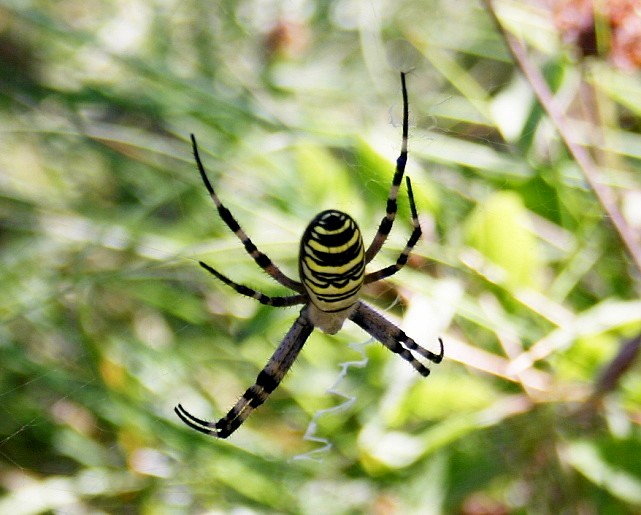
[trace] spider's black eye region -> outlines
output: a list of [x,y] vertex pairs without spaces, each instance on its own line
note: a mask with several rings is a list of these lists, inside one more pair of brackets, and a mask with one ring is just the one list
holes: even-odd
[[400,72],[403,103],[403,127],[400,152],[386,204],[385,214],[370,245],[366,249],[359,226],[348,213],[332,209],[321,212],[309,223],[301,238],[298,261],[300,281],[290,278],[265,254],[255,245],[229,210],[221,201],[209,179],[199,155],[196,137],[191,136],[194,155],[200,175],[221,219],[237,237],[255,263],[281,285],[294,291],[294,295],[273,297],[234,281],[204,262],[199,263],[205,270],[238,293],[254,299],[263,304],[278,307],[303,305],[297,318],[253,384],[223,418],[215,422],[209,422],[191,415],[180,403],[175,409],[177,416],[191,429],[220,438],[226,438],[236,430],[256,408],[265,402],[272,391],[276,389],[293,364],[309,336],[315,327],[330,334],[336,333],[348,318],[393,352],[409,363],[420,375],[427,376],[430,372],[424,362],[440,363],[444,354],[443,344],[439,338],[440,349],[437,354],[422,347],[400,329],[360,299],[362,286],[387,278],[403,268],[413,248],[420,239],[421,232],[410,179],[406,176],[407,192],[411,210],[413,231],[395,263],[370,273],[365,272],[366,265],[377,255],[392,228],[397,209],[397,196],[404,176],[407,159],[408,121],[409,108],[405,72]]

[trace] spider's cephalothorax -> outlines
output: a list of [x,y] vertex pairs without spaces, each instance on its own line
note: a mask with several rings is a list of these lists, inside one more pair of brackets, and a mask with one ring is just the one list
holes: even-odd
[[194,154],[201,177],[223,221],[236,235],[255,262],[280,284],[295,291],[295,295],[280,297],[270,297],[260,292],[235,282],[205,263],[199,264],[224,283],[239,293],[253,298],[263,304],[280,307],[304,304],[298,317],[256,380],[226,416],[214,423],[193,416],[179,404],[175,409],[176,414],[188,426],[200,432],[225,439],[238,428],[255,408],[261,405],[278,385],[292,365],[315,326],[330,334],[336,333],[347,319],[353,321],[390,350],[405,360],[425,377],[431,372],[416,356],[438,364],[443,360],[443,342],[439,338],[440,350],[437,354],[423,348],[396,326],[359,299],[362,286],[388,277],[399,271],[406,263],[412,249],[422,235],[410,180],[406,177],[413,229],[405,247],[393,265],[365,274],[365,266],[378,254],[391,229],[397,212],[397,196],[404,174],[407,157],[408,123],[409,113],[405,73],[401,72],[403,103],[403,131],[401,148],[387,201],[386,213],[371,244],[365,250],[361,233],[354,219],[341,211],[329,210],[321,212],[310,222],[301,239],[299,262],[300,282],[289,278],[269,258],[257,248],[216,194],[206,174],[199,155],[195,138],[191,136]]
[[361,233],[355,221],[347,214],[334,210],[320,212],[309,224],[302,237],[299,258],[299,271],[301,280],[309,300],[308,314],[311,322],[326,333],[333,334],[339,331],[345,320],[355,308],[363,282],[365,267],[365,252]]

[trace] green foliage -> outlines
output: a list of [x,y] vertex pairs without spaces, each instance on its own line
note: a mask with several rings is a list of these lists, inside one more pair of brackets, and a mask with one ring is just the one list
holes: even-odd
[[[630,360],[612,385],[604,371],[641,331],[640,275],[604,209],[507,52],[488,15],[475,2],[397,1],[381,8],[347,1],[294,3],[173,1],[165,2],[0,0],[0,409],[0,513],[547,513],[638,513],[641,508],[641,385],[638,362]],[[341,363],[363,359],[349,344],[368,337],[349,323],[333,338],[315,331],[284,383],[229,441],[212,440],[183,426],[172,411],[178,401],[208,420],[222,415],[252,382],[296,316],[296,310],[262,307],[222,286],[197,265],[201,259],[239,281],[274,295],[287,294],[259,271],[218,217],[197,175],[188,136],[195,133],[217,192],[262,250],[294,277],[299,235],[316,212],[332,206],[352,213],[370,239],[382,217],[401,137],[399,63],[385,63],[385,44],[399,39],[408,41],[420,55],[408,80],[411,114],[409,167],[424,234],[406,268],[390,280],[367,289],[367,298],[430,350],[442,335],[447,359],[425,380],[376,342],[366,346],[367,366],[351,366],[337,389],[356,400],[331,412],[346,399],[326,392],[340,375]],[[579,63],[569,59],[547,12],[516,2],[500,2],[499,14],[507,27],[526,41],[532,60],[556,93],[579,142],[590,151],[630,230],[639,235],[641,191],[641,82],[599,58]],[[411,232],[405,185],[401,186],[395,229],[371,269],[394,262]],[[324,408],[315,433],[333,444],[314,461],[292,459],[323,446],[303,437],[310,420]]]
[[537,242],[528,225],[528,214],[520,197],[515,192],[504,191],[495,193],[485,200],[483,204],[477,206],[467,221],[467,242],[500,268],[505,274],[504,282],[511,287],[534,287],[538,285],[537,277],[541,272],[537,249]]

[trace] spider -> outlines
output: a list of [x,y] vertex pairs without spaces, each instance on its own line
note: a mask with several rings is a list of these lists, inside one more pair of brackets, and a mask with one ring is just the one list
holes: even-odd
[[390,350],[411,364],[418,373],[426,378],[431,371],[415,357],[414,353],[436,364],[442,361],[444,354],[443,341],[439,338],[440,352],[436,354],[423,348],[396,326],[359,299],[363,285],[375,282],[391,276],[403,268],[421,233],[410,178],[406,179],[413,229],[405,247],[393,265],[365,274],[365,266],[377,255],[391,230],[397,211],[397,197],[404,173],[407,160],[409,107],[405,72],[401,72],[403,107],[402,144],[387,202],[386,213],[371,244],[365,251],[361,233],[354,219],[346,213],[332,209],[321,212],[309,223],[301,239],[298,262],[300,282],[289,278],[263,253],[259,250],[221,201],[210,183],[199,155],[195,136],[191,135],[194,156],[200,175],[221,219],[243,244],[246,251],[260,267],[279,283],[298,293],[294,295],[272,297],[231,280],[204,262],[198,264],[238,293],[252,298],[265,305],[283,307],[304,304],[299,315],[256,380],[224,417],[216,422],[209,422],[193,416],[179,403],[175,408],[175,414],[189,427],[202,433],[221,438],[229,437],[277,387],[294,362],[315,326],[329,334],[336,334],[348,318]]

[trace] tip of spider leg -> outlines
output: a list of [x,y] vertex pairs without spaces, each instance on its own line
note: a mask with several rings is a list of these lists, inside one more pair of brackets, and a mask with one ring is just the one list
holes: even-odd
[[229,435],[224,436],[220,436],[218,428],[211,429],[204,427],[202,427],[194,423],[194,421],[190,420],[185,416],[189,414],[180,403],[178,405],[174,407],[174,411],[179,418],[184,423],[189,427],[201,433],[216,437],[225,438]]
[[406,184],[408,192],[408,198],[409,200],[411,213],[413,218],[418,218],[418,214],[413,194],[413,188],[412,190],[411,180],[409,176],[405,176]]
[[197,142],[194,134],[192,133],[191,132],[190,137],[192,145],[192,151],[197,162],[200,160],[199,155]]
[[440,363],[442,360],[444,356],[444,344],[442,338],[439,337],[438,339],[440,346],[440,351],[438,357],[438,362],[436,363]]
[[406,175],[405,177],[406,185],[408,192],[408,196],[413,202],[413,191],[410,177]]

